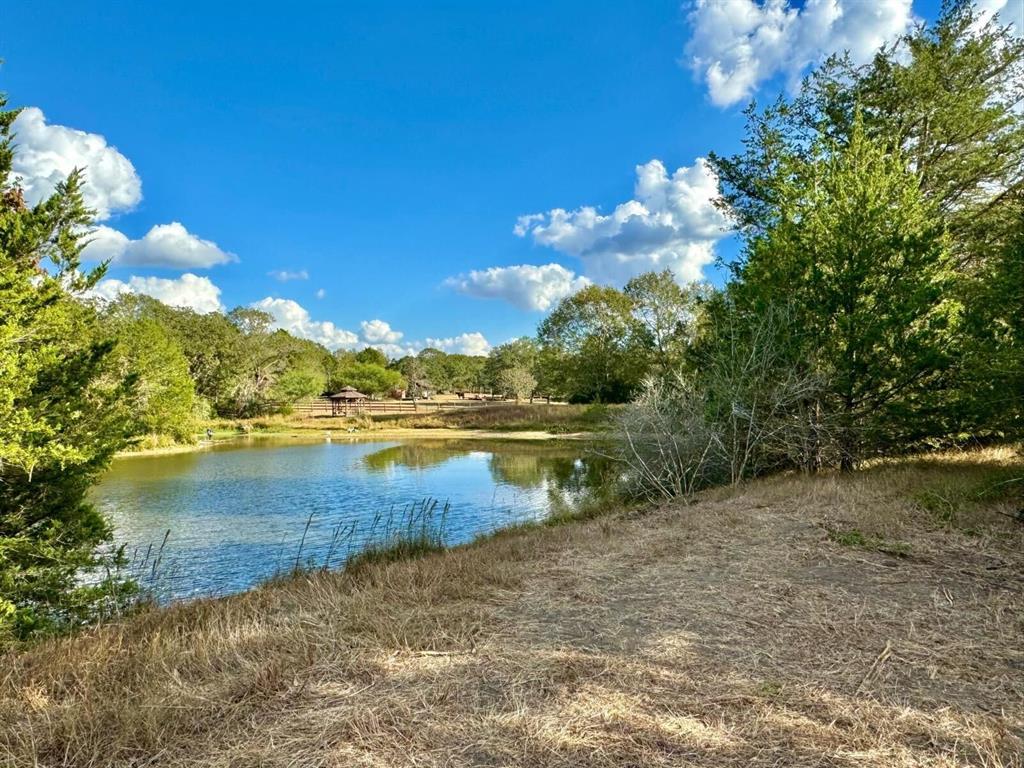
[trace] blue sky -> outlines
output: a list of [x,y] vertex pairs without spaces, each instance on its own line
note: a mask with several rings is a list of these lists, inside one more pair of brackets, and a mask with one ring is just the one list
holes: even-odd
[[[713,149],[727,153],[739,147],[745,98],[788,87],[806,64],[841,46],[864,56],[915,18],[934,16],[936,2],[901,0],[768,0],[588,2],[306,3],[292,8],[278,3],[6,2],[0,12],[0,87],[14,105],[36,107],[19,119],[20,176],[40,196],[62,168],[87,163],[94,205],[105,217],[91,255],[113,257],[105,296],[132,289],[205,310],[257,303],[273,312],[283,327],[334,346],[386,345],[395,354],[432,342],[449,350],[477,352],[532,330],[552,302],[588,281],[617,284],[643,269],[671,265],[683,279],[720,279],[706,261],[731,247],[708,200],[713,179],[697,160]],[[983,0],[1005,16],[1020,15],[1021,0]]]

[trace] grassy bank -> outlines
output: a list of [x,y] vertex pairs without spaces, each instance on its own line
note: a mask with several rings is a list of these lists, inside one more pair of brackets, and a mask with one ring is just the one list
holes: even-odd
[[349,572],[304,575],[236,597],[177,606],[0,657],[0,765],[349,766],[445,765],[608,766],[1004,766],[1019,765],[1024,731],[1024,582],[1024,527],[1015,517],[1023,504],[1020,457],[1006,450],[880,464],[853,476],[781,477],[707,494],[696,504],[607,513],[588,521],[512,531],[466,547],[390,563],[383,557]]
[[216,434],[251,432],[262,433],[344,431],[352,429],[362,432],[386,432],[424,430],[450,430],[494,432],[533,432],[563,435],[567,434],[601,432],[608,429],[616,406],[596,405],[574,405],[514,404],[510,403],[440,412],[425,412],[421,414],[381,414],[346,417],[326,417],[304,418],[297,415],[279,415],[243,420],[216,420],[209,423]]
[[446,428],[497,431],[540,431],[554,434],[602,432],[609,428],[611,419],[617,406],[599,405],[565,405],[517,404],[511,403],[480,408],[416,415],[375,416],[374,421],[378,428]]
[[150,436],[118,455],[124,457],[169,454],[199,450],[209,444],[205,430],[210,428],[213,442],[229,440],[248,435],[293,436],[298,437],[321,436],[329,432],[336,436],[367,435],[383,439],[412,437],[425,438],[432,437],[531,440],[541,440],[550,437],[588,437],[599,435],[608,429],[617,406],[582,405],[509,404],[418,415],[372,415],[305,418],[295,415],[278,414],[248,419],[214,419],[207,421],[192,443],[180,443],[164,437]]

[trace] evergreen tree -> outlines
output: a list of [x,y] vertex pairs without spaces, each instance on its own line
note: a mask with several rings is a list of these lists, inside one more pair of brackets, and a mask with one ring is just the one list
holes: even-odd
[[112,563],[96,549],[111,536],[107,523],[85,497],[88,490],[116,451],[126,446],[133,430],[128,406],[134,394],[136,379],[119,375],[112,354],[115,342],[101,334],[94,309],[76,298],[101,279],[103,267],[83,275],[79,270],[83,235],[92,217],[82,202],[80,173],[73,172],[48,199],[31,208],[25,204],[20,187],[10,177],[13,149],[11,126],[18,112],[2,110],[6,102],[0,96],[0,639],[26,636],[77,624],[99,614],[119,594],[117,583],[105,578],[85,586],[77,580],[80,574]]
[[971,278],[964,291],[966,336],[971,341],[963,347],[955,398],[948,402],[946,415],[951,433],[965,433],[982,438],[1018,438],[1024,434],[1024,196],[1020,196],[1011,209],[1016,228],[1007,227],[1000,246]]
[[961,265],[982,259],[994,224],[1001,230],[1008,221],[1002,210],[1011,205],[1024,180],[1024,85],[1024,39],[993,22],[983,25],[971,0],[951,0],[933,24],[919,26],[891,46],[884,47],[867,66],[854,66],[847,56],[833,56],[809,76],[796,99],[781,98],[761,111],[755,103],[748,106],[744,151],[731,157],[709,155],[722,186],[722,202],[743,232],[757,234],[777,224],[779,190],[809,161],[821,137],[843,144],[849,139],[857,113],[869,138],[900,152],[917,175],[921,191],[953,235],[951,246]]
[[947,350],[962,311],[951,290],[955,277],[942,222],[920,188],[919,177],[908,170],[899,152],[889,151],[868,137],[857,119],[845,144],[824,138],[814,149],[799,175],[777,188],[776,224],[750,242],[747,259],[732,290],[746,309],[758,314],[773,306],[788,306],[801,333],[792,342],[805,345],[800,356],[827,381],[825,411],[834,415],[843,464],[849,468],[868,448],[930,435],[925,403],[930,388],[950,363]]

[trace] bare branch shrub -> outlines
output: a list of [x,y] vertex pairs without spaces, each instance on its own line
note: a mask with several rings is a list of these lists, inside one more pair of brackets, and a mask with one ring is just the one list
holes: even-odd
[[752,319],[725,312],[716,320],[713,341],[698,354],[696,373],[676,372],[667,378],[647,381],[640,396],[618,417],[617,428],[619,452],[628,469],[633,492],[641,496],[686,497],[709,485],[733,483],[787,466],[816,470],[834,445],[822,401],[823,382],[814,374],[814,366],[790,359],[792,328],[786,309],[774,309]]

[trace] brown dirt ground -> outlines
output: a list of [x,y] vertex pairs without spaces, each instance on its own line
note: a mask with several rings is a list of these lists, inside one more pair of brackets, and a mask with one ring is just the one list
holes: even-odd
[[[941,525],[915,501],[925,488],[969,487],[1010,454],[990,453],[982,457],[948,458],[877,467],[851,477],[778,478],[707,495],[701,502],[605,516],[588,522],[514,532],[426,559],[294,579],[237,597],[154,611],[129,622],[0,657],[0,764],[15,766],[1021,766],[1024,752],[1024,527],[1007,517],[1015,501],[971,507],[957,514],[956,525]],[[855,528],[870,535],[866,545],[843,546],[835,534]]]

